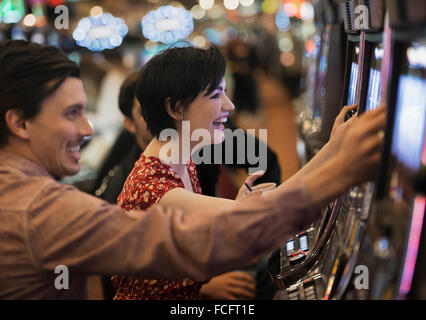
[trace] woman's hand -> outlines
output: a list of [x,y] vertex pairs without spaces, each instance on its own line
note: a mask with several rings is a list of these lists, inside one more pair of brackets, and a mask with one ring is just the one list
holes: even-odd
[[346,114],[350,111],[358,108],[358,105],[355,104],[350,106],[344,106],[336,118],[332,129],[330,137],[329,142],[333,155],[337,154],[341,147],[345,136],[349,128],[353,123],[357,117],[358,110],[349,120],[345,122],[345,118]]
[[354,184],[374,179],[380,163],[382,147],[383,147],[384,130],[386,121],[386,106],[381,107],[360,116],[353,120],[353,126],[350,126],[343,138],[342,142],[344,146],[338,151],[338,157],[345,168],[345,174],[353,179],[352,184]]
[[239,271],[232,271],[215,277],[201,287],[200,292],[203,298],[215,300],[232,300],[249,299],[253,299],[255,295],[255,280],[252,276],[245,272]]
[[380,165],[383,144],[384,130],[386,122],[386,107],[381,107],[363,114],[359,117],[354,118],[353,123],[348,129],[342,142],[342,146],[336,156],[332,157],[329,161],[325,161],[318,167],[312,166],[311,170],[304,175],[305,187],[310,200],[311,208],[319,209],[325,205],[330,200],[346,190],[348,187],[375,179]]
[[256,179],[264,175],[264,171],[260,170],[251,175],[249,175],[246,179],[244,183],[240,188],[236,197],[235,200],[240,200],[249,194],[250,192],[246,185],[247,185],[251,188]]

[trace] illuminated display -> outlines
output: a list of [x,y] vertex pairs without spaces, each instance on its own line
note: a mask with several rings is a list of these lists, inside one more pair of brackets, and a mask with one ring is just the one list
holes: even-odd
[[308,242],[307,235],[304,235],[299,238],[300,249],[304,251],[307,251],[308,249]]
[[348,96],[347,105],[353,105],[355,102],[356,86],[357,82],[358,70],[358,64],[354,62],[352,62],[351,69],[350,81],[349,88]]
[[294,240],[289,240],[288,242],[287,240],[286,246],[287,254],[288,254],[292,251],[294,250]]
[[426,106],[425,94],[426,90],[426,79],[415,77],[408,75],[402,75],[400,79],[397,102],[394,130],[394,138],[392,150],[398,159],[400,161],[413,170],[417,170],[420,164],[423,144]]
[[[397,95],[392,152],[398,162],[415,172],[425,160],[424,154],[425,148],[426,102],[425,96],[426,88],[426,60],[424,56],[426,48],[426,43],[413,43],[408,47],[406,53],[406,63],[400,76]],[[426,205],[426,197],[416,194],[405,186],[410,183],[410,176],[403,171],[399,170],[400,166],[396,166],[391,176],[391,196],[396,203],[403,203],[410,208],[410,221],[407,246],[404,255],[404,260],[400,282],[399,295],[405,295],[410,291],[416,264]]]
[[407,249],[405,256],[405,260],[400,286],[400,294],[406,295],[410,291],[414,272],[416,263],[421,233],[424,219],[424,215],[426,207],[426,198],[423,196],[417,196],[414,202],[413,214],[410,228],[410,232]]
[[356,44],[353,57],[351,65],[350,81],[349,86],[347,102],[347,105],[353,105],[355,102],[356,88],[357,84],[358,72],[358,64],[359,46],[357,45]]
[[192,32],[194,28],[193,18],[192,17],[191,12],[183,8],[179,8],[168,5],[149,12],[142,19],[142,30],[144,37],[154,42],[160,42],[168,44],[187,38]]
[[73,31],[73,37],[78,45],[85,47],[92,51],[101,51],[107,49],[112,49],[121,45],[123,38],[128,33],[128,28],[123,19],[114,17],[111,14],[105,13],[98,16],[91,16],[83,18],[78,24],[77,28]]
[[5,23],[17,23],[24,17],[25,13],[25,9],[24,4],[22,0],[2,0],[4,1],[0,1],[0,22],[2,21]]
[[378,107],[380,102],[381,74],[381,69],[383,54],[383,50],[381,46],[376,47],[373,53],[370,70],[368,91],[366,105],[366,111],[374,110]]

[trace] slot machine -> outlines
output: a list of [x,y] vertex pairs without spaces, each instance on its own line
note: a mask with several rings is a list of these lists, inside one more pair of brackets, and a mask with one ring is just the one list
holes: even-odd
[[334,120],[338,113],[340,108],[340,101],[339,97],[342,87],[344,66],[343,51],[343,30],[339,13],[335,0],[318,0],[313,2],[316,12],[316,27],[321,30],[317,34],[316,47],[313,53],[308,70],[307,109],[306,111],[309,121],[302,122],[301,132],[305,142],[307,158],[308,160],[314,156],[328,140],[330,135]]
[[[374,191],[375,183],[368,184],[351,188],[341,197],[336,200],[329,210],[330,214],[322,234],[322,238],[318,239],[313,249],[302,262],[293,268],[287,268],[275,276],[275,282],[280,290],[283,299],[339,299],[348,285],[355,268],[354,262],[359,250],[359,245],[364,233]],[[381,28],[383,28],[383,21],[384,5],[383,1],[371,1],[364,5],[373,7],[377,10],[369,10],[370,21],[374,21],[374,27],[360,31],[354,29],[355,19],[355,6],[361,3],[343,0],[342,5],[345,13],[345,29],[347,36],[345,81],[342,97],[342,105],[360,104],[360,112],[365,111],[365,101],[376,105],[380,89],[380,74],[383,54]],[[367,91],[371,95],[366,99]],[[377,77],[377,71],[379,75],[379,81]]]
[[[367,229],[360,245],[360,249],[355,264],[364,268],[367,273],[363,282],[360,281],[361,274],[353,274],[349,285],[342,296],[346,299],[416,299],[425,297],[421,284],[425,284],[425,252],[418,249],[425,248],[424,216],[426,203],[424,186],[426,178],[425,174],[426,154],[425,134],[426,114],[426,33],[425,29],[426,13],[426,3],[422,1],[406,1],[388,0],[390,32],[391,36],[391,50],[384,50],[383,64],[389,59],[388,78],[387,93],[381,96],[387,100],[388,115],[382,168],[378,179],[375,197],[368,220]],[[375,96],[367,97],[366,108],[375,108]],[[382,86],[386,81],[386,75],[382,79]]]
[[[343,85],[344,58],[342,53],[344,48],[343,43],[343,36],[342,16],[339,12],[340,4],[336,1],[317,1],[321,13],[329,12],[323,15],[325,21],[329,21],[323,28],[320,54],[318,64],[318,71],[316,80],[311,82],[316,84],[314,89],[311,88],[315,93],[316,112],[322,112],[322,131],[315,135],[305,136],[308,152],[312,157],[329,138],[332,126],[341,106],[341,92]],[[269,262],[270,274],[279,289],[283,290],[285,286],[278,277],[283,274],[290,274],[286,281],[294,281],[300,278],[317,263],[319,254],[324,246],[325,241],[330,237],[340,199],[336,199],[323,209],[319,220],[306,230],[287,240],[280,249],[272,253]],[[329,23],[338,19],[339,22]]]
[[[317,131],[304,130],[303,126],[299,128],[305,141],[306,152],[310,158],[328,141],[332,126],[340,108],[340,93],[343,81],[344,60],[343,55],[343,33],[338,1],[334,0],[318,0],[314,2],[316,25],[319,30],[315,48],[307,72],[308,97],[306,106],[313,118],[321,118],[321,129]],[[277,250],[272,253],[269,259],[269,273],[275,282],[276,275],[303,262],[319,241],[322,238],[332,211],[335,206],[333,202],[322,210],[321,218],[309,228],[289,239]],[[310,256],[307,263],[315,260]]]

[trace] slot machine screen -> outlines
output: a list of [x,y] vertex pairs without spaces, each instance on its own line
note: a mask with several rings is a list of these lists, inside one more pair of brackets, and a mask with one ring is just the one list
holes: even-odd
[[321,109],[321,104],[325,98],[326,92],[325,83],[326,83],[329,54],[330,44],[330,35],[331,27],[327,26],[324,31],[323,36],[322,42],[321,53],[319,62],[317,90],[318,94],[318,100],[319,102],[315,111],[314,109],[314,117],[320,117]]
[[287,255],[291,254],[291,253],[295,248],[294,244],[294,240],[292,239],[288,241],[287,241],[286,245],[286,249]]
[[406,243],[399,294],[406,294],[410,289],[418,252],[419,242],[423,224],[426,204],[425,197],[416,193],[412,187],[414,174],[420,167],[422,163],[422,154],[425,149],[426,97],[426,40],[424,39],[420,42],[412,42],[406,49],[406,56],[404,60],[398,86],[392,146],[392,158],[395,164],[391,174],[390,187],[390,195],[397,207],[402,209],[401,213],[409,217],[407,245]]
[[367,98],[366,103],[366,112],[376,109],[379,105],[380,101],[380,92],[381,82],[380,84],[381,76],[381,70],[383,54],[384,53],[383,48],[381,44],[377,45],[372,52],[369,79]]
[[306,234],[304,235],[302,235],[299,239],[300,249],[303,251],[308,251],[308,239]]
[[421,155],[424,141],[426,112],[426,74],[425,70],[426,64],[426,44],[421,44],[413,43],[407,50],[407,63],[400,77],[399,82],[396,105],[396,110],[394,126],[394,133],[392,145],[392,152],[396,159],[405,166],[414,171],[419,168],[421,160]]
[[317,88],[316,90],[317,83],[318,67],[320,54],[321,44],[321,39],[320,35],[316,35],[312,40],[314,44],[312,52],[308,52],[307,61],[308,65],[307,78],[308,83],[307,84],[307,95],[308,107],[311,111],[313,115],[315,110],[317,109],[316,105],[318,104],[318,100],[316,96]]
[[348,90],[347,105],[353,105],[355,102],[356,91],[358,74],[358,60],[360,48],[358,43],[356,43],[353,50],[350,68],[351,68],[350,75],[349,86]]

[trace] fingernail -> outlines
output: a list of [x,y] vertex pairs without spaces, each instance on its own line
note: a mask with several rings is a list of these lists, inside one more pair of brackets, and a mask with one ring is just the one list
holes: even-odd
[[260,170],[256,172],[251,175],[263,175],[264,173],[264,171],[262,170]]

